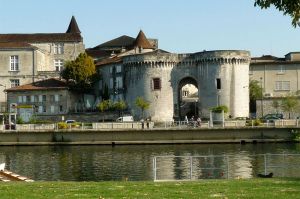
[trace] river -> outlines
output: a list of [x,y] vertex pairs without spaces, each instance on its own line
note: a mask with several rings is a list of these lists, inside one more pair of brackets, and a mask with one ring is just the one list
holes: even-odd
[[[0,163],[5,161],[7,169],[35,180],[48,181],[119,181],[123,180],[138,181],[146,181],[153,180],[153,156],[188,156],[211,155],[231,155],[237,157],[238,160],[230,163],[235,165],[234,169],[231,165],[230,169],[234,172],[246,166],[246,170],[252,169],[256,167],[255,159],[252,155],[272,153],[270,154],[300,154],[300,144],[292,143],[268,143],[264,144],[201,144],[169,145],[118,145],[114,146],[106,145],[90,145],[68,146],[0,146]],[[174,167],[178,162],[169,163],[165,165],[164,172],[179,175],[176,171],[174,173]],[[252,175],[253,171],[247,171],[248,177]],[[219,160],[220,167],[225,163]],[[294,171],[295,174],[300,171]]]

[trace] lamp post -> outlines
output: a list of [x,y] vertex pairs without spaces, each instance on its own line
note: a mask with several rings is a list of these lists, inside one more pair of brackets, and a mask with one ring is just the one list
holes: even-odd
[[261,89],[261,113],[263,118],[264,113],[263,112],[263,84],[262,79],[264,78],[260,77]]
[[0,86],[4,87],[4,91],[3,91],[5,94],[5,112],[8,112],[8,110],[7,106],[8,108],[7,103],[7,98],[6,85],[0,84]]

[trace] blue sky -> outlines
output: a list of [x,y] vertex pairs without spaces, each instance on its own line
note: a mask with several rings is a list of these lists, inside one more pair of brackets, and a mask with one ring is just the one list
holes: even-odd
[[143,0],[59,0],[0,0],[0,33],[30,33],[65,32],[72,15],[75,16],[82,33],[86,47],[92,47],[122,35],[136,37],[140,29],[144,31],[147,37],[159,39],[159,48],[172,52],[183,53],[207,50],[222,50],[226,49],[247,50],[251,51],[252,56],[258,56],[270,54],[281,57],[292,51],[300,51],[300,28],[292,28],[291,19],[274,9],[264,10],[253,6],[255,0],[153,0],[149,1]]

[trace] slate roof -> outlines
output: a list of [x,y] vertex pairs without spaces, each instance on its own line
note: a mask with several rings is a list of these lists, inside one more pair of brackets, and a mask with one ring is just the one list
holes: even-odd
[[115,47],[124,47],[124,48],[132,46],[132,44],[135,40],[135,39],[126,35],[122,35],[124,36],[121,36],[117,38],[111,40],[107,42],[101,44],[93,48],[94,49],[108,48]]
[[22,85],[20,86],[7,89],[6,90],[7,92],[20,91],[25,91],[32,90],[30,91],[37,90],[61,90],[68,89],[67,83],[65,81],[53,78],[48,79],[44,80],[43,80],[28,84]]
[[115,57],[107,58],[100,61],[95,64],[97,67],[104,65],[115,63],[121,62],[122,61],[122,57],[116,56]]
[[72,16],[69,26],[66,32],[67,33],[81,33],[80,29],[79,29],[78,25],[74,16]]
[[141,29],[138,35],[133,43],[133,47],[142,47],[144,49],[154,49],[154,48],[150,43],[148,39],[146,37],[142,30]]

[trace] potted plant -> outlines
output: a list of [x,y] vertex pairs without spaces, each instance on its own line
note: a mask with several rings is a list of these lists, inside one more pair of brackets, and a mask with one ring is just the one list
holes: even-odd
[[213,114],[213,120],[216,121],[222,121],[223,119],[222,112],[224,112],[224,118],[225,116],[228,112],[229,111],[228,107],[224,105],[220,105],[220,106],[213,107],[209,110],[211,110]]

